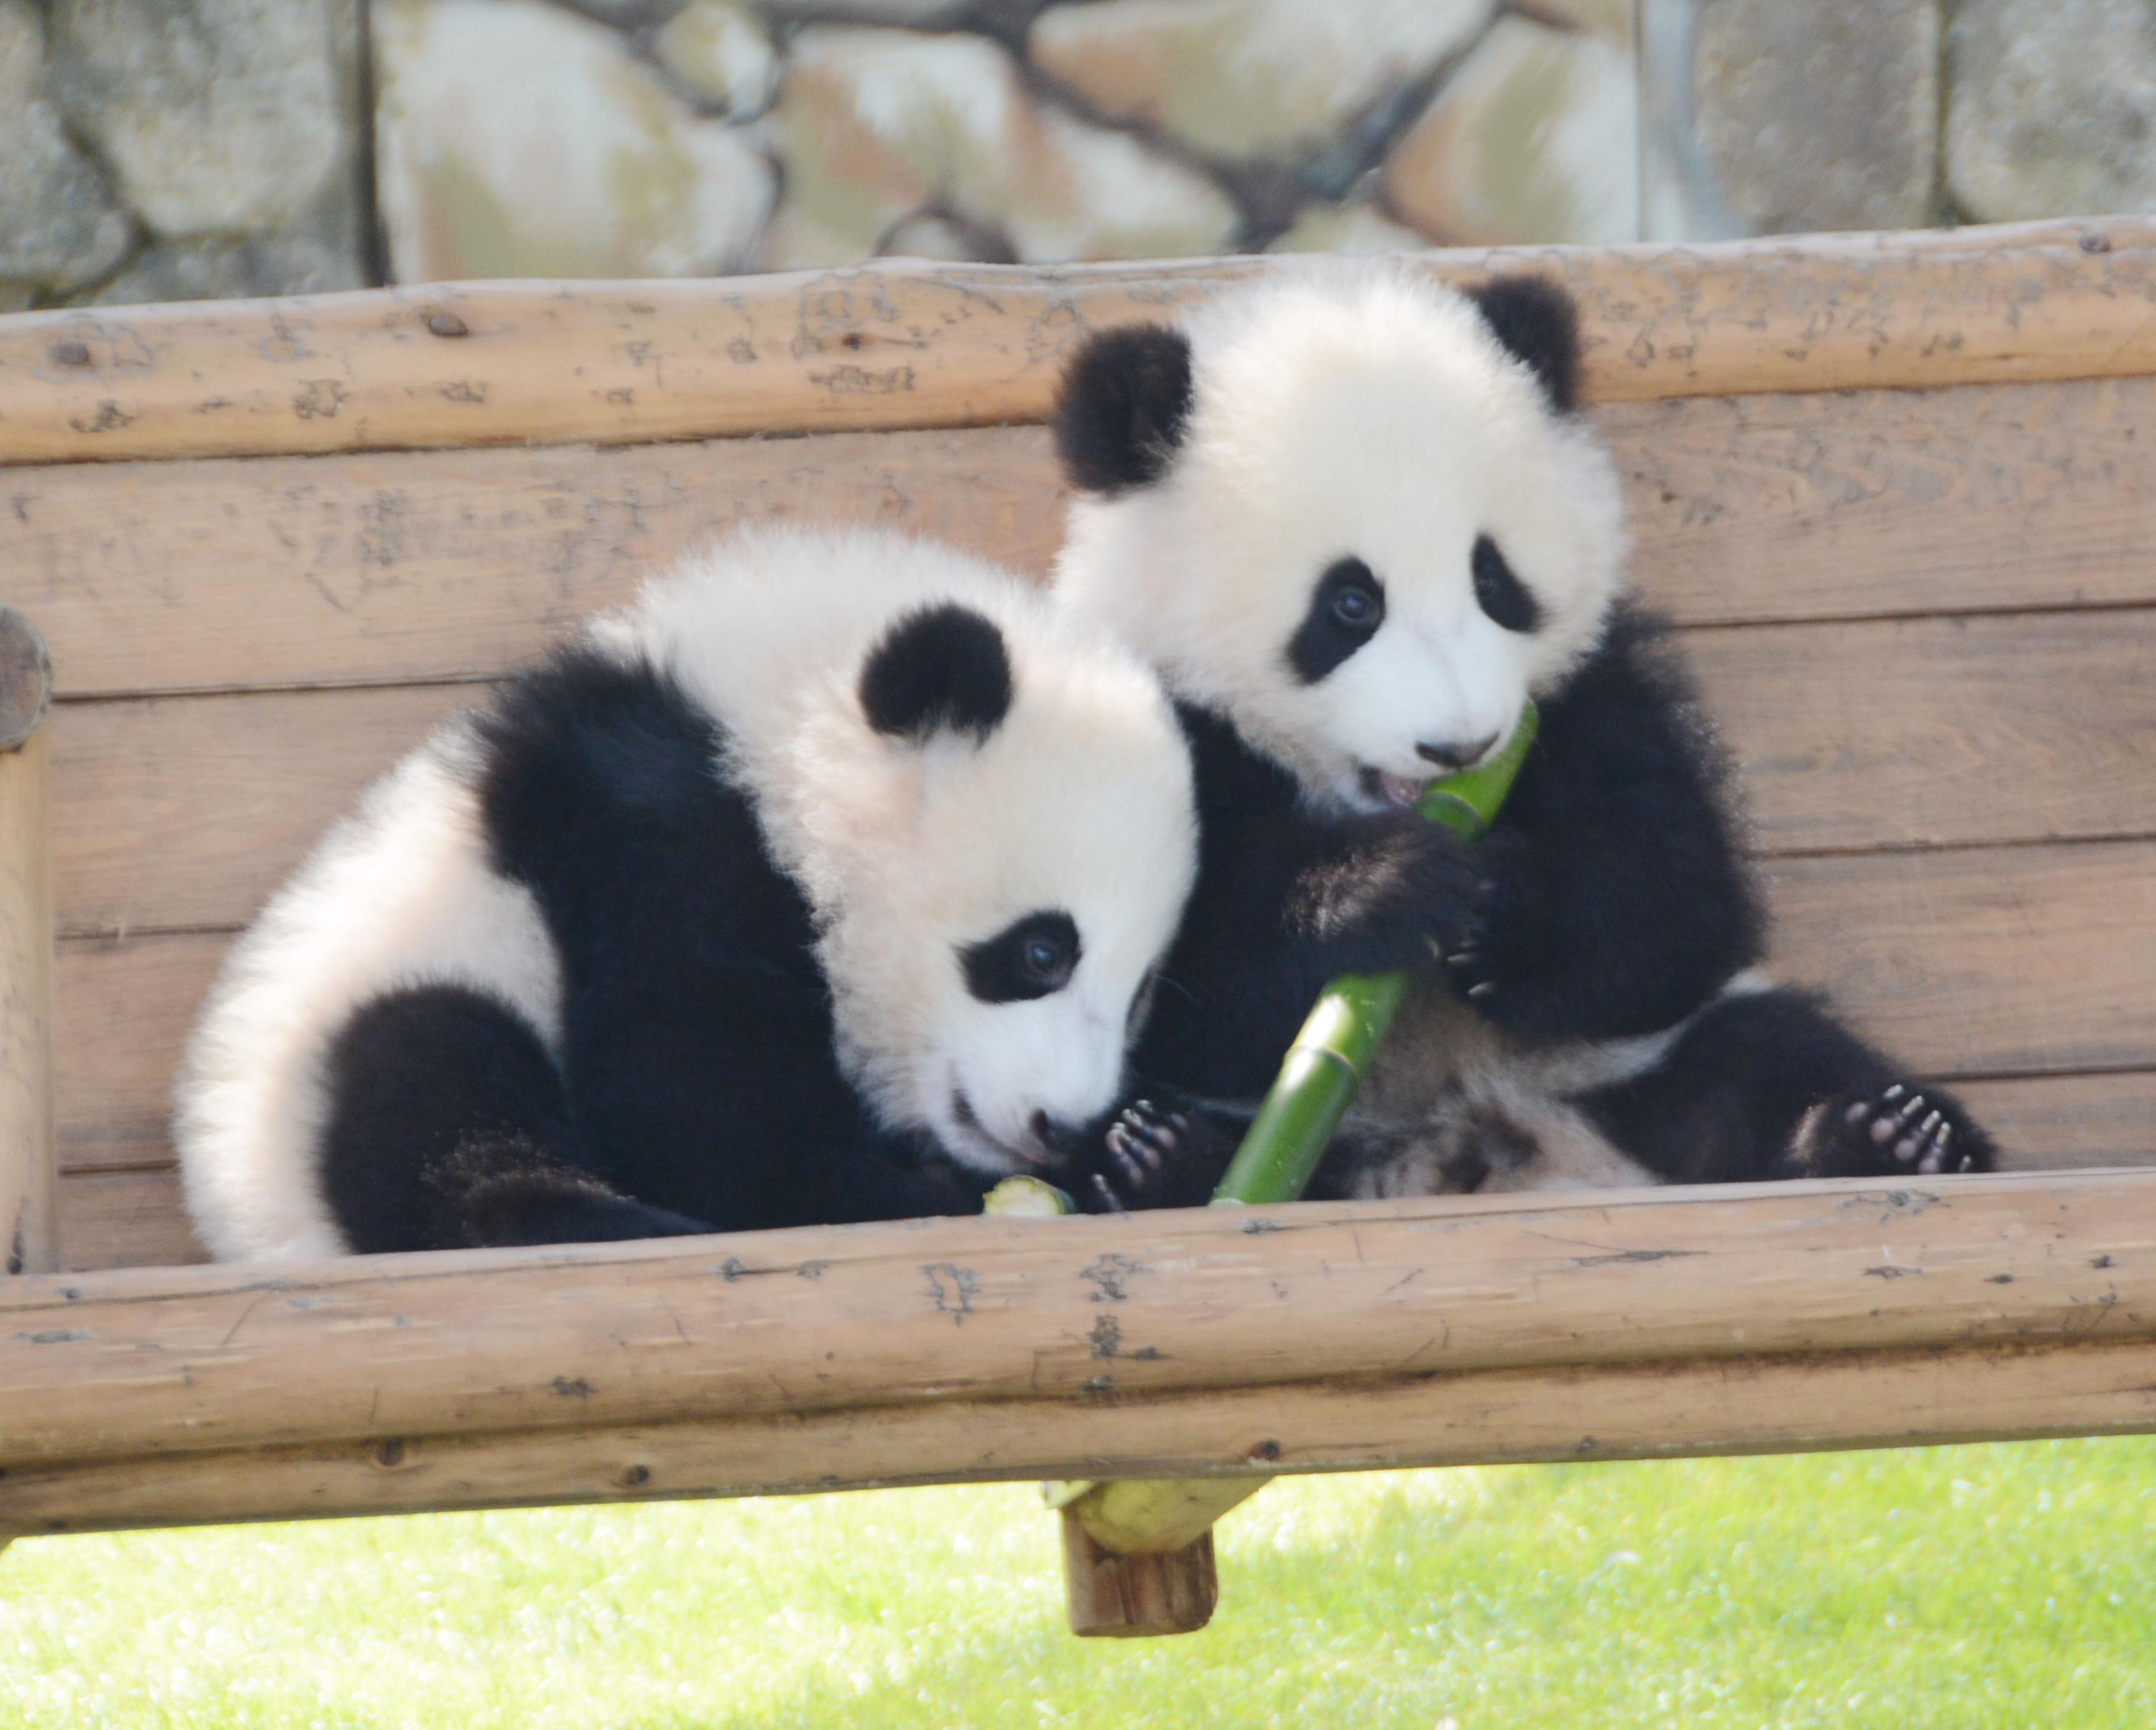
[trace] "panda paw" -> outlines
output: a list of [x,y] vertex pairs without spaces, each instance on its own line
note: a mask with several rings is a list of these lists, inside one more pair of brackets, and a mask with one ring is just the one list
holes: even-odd
[[1240,1134],[1193,1103],[1141,1098],[1125,1108],[1109,1123],[1091,1170],[1084,1175],[1079,1201],[1088,1211],[1116,1212],[1204,1204],[1240,1143]]
[[1810,1175],[1819,1176],[1930,1175],[1989,1170],[1995,1164],[1995,1149],[1988,1136],[1958,1102],[1941,1089],[1897,1082],[1876,1093],[1836,1098],[1814,1109],[1800,1134],[1799,1162]]

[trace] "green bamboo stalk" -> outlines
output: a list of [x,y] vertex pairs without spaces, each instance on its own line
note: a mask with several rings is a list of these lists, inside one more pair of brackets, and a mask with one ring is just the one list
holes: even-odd
[[[1392,1024],[1407,990],[1407,975],[1342,975],[1326,988],[1290,1047],[1279,1072],[1212,1198],[1213,1205],[1274,1204],[1301,1197]],[[1432,785],[1416,809],[1469,840],[1483,833],[1503,802],[1537,734],[1538,713],[1530,702],[1504,751],[1482,765]]]
[[[1290,1048],[1277,1077],[1211,1200],[1214,1205],[1282,1203],[1300,1198],[1379,1048],[1407,992],[1406,974],[1342,976],[1326,988]],[[1202,1479],[1082,1482],[1043,1486],[1050,1507],[1067,1509],[1100,1546],[1118,1554],[1176,1552],[1203,1538],[1214,1521],[1262,1487],[1262,1477],[1223,1477]],[[1433,784],[1417,809],[1468,840],[1481,835],[1497,813],[1534,741],[1539,715],[1530,701],[1504,752],[1478,768]]]

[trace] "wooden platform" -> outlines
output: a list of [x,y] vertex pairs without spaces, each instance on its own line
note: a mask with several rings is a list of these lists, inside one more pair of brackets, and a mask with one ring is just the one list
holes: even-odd
[[[0,591],[49,637],[60,681],[54,750],[60,1241],[72,1268],[176,1262],[198,1255],[177,1209],[164,1119],[178,1044],[230,937],[354,792],[494,675],[591,609],[619,601],[651,565],[741,520],[819,514],[901,525],[1045,572],[1060,532],[1061,497],[1042,427],[904,425],[1044,412],[1055,357],[1094,317],[1138,315],[1256,269],[1247,262],[1168,272],[891,271],[643,289],[521,284],[0,320]],[[1778,968],[1831,987],[1862,1023],[1924,1071],[1958,1080],[2025,1167],[2119,1164],[2156,1149],[2156,342],[2139,324],[2156,294],[2156,237],[2137,224],[1867,242],[1519,257],[1572,279],[1589,310],[1593,410],[1626,475],[1641,591],[1677,618],[1746,775],[1779,921]],[[895,431],[834,431],[829,366],[911,355],[906,415],[871,392],[852,418]],[[631,365],[639,417],[592,427],[536,399]],[[753,414],[788,434],[477,449],[443,442],[741,430]],[[1943,379],[1972,371],[1985,382],[1820,392],[1817,383]],[[346,394],[334,412],[304,406],[330,361]],[[228,457],[243,387],[259,456]],[[738,325],[762,358],[710,373]],[[434,337],[425,318],[454,303],[467,335]],[[1494,261],[1435,256],[1438,269],[1471,275]],[[86,368],[54,366],[69,341],[95,357]]]
[[[2077,1169],[2156,1165],[2156,225],[2122,221],[1697,248],[1429,255],[1448,278],[1527,268],[1561,274],[1586,310],[1590,413],[1616,449],[1630,498],[1640,588],[1676,619],[1746,777],[1786,976],[1819,983],[1923,1073],[1952,1077],[2000,1135],[2014,1173],[1931,1183],[1436,1201],[1125,1220],[937,1221],[690,1242],[352,1262],[307,1271],[193,1268],[164,1122],[176,1052],[231,937],[354,792],[505,668],[711,532],[745,519],[814,515],[901,525],[1045,572],[1061,524],[1043,416],[1060,356],[1098,322],[1153,315],[1289,259],[1060,270],[913,266],[711,284],[465,285],[287,301],[0,317],[0,596],[43,628],[58,677],[50,750],[59,1273],[0,1279],[0,1533],[285,1515],[996,1477],[1173,1475],[1820,1446],[2156,1427],[2156,1172]],[[11,979],[0,1063],[0,1192],[43,1155],[35,990]],[[8,793],[0,843],[0,916],[38,899],[28,802]]]

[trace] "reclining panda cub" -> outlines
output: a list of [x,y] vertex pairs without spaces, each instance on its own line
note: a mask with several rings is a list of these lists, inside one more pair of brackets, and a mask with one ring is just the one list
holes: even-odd
[[636,606],[506,683],[490,707],[453,721],[375,787],[238,944],[195,1033],[178,1087],[177,1134],[190,1210],[204,1241],[220,1258],[311,1259],[346,1252],[592,1240],[971,1211],[995,1177],[1055,1161],[1122,1098],[1129,1035],[1193,879],[1195,842],[1189,760],[1158,682],[1135,656],[1015,578],[952,551],[890,535],[772,531],[743,537],[649,586]]
[[[1087,1185],[1106,1200],[1157,1205],[1204,1200],[1322,984],[1339,973],[1410,969],[1417,987],[1318,1178],[1321,1191],[1351,1195],[1982,1170],[1994,1159],[1989,1139],[1946,1091],[1914,1083],[1812,997],[1760,977],[1766,919],[1738,849],[1725,768],[1664,627],[1625,597],[1621,493],[1610,458],[1577,412],[1579,353],[1573,303],[1554,285],[1515,277],[1463,297],[1394,267],[1338,267],[1324,276],[1230,294],[1177,326],[1111,329],[1092,338],[1066,372],[1054,430],[1076,502],[1055,582],[1064,603],[1134,643],[1163,674],[1194,754],[1201,827],[1199,879],[1134,1058],[1148,1090],[1105,1135]],[[1532,697],[1541,731],[1493,827],[1470,843],[1410,811],[1430,781],[1500,753]]]

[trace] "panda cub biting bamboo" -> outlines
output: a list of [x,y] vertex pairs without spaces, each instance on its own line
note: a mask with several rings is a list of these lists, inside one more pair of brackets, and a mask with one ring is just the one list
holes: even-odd
[[[1054,432],[1076,499],[1055,582],[1064,604],[1123,636],[1161,670],[1193,748],[1201,822],[1199,882],[1133,1059],[1149,1088],[1096,1144],[1087,1185],[1103,1205],[1202,1202],[1320,988],[1337,974],[1410,969],[1416,988],[1317,1179],[1320,1193],[1364,1195],[1984,1170],[1990,1141],[1948,1093],[1915,1085],[1813,997],[1762,979],[1765,914],[1739,851],[1724,765],[1664,628],[1626,598],[1622,495],[1611,458],[1577,412],[1579,361],[1573,305],[1555,285],[1516,277],[1462,296],[1396,266],[1355,267],[1229,294],[1178,325],[1114,328],[1091,337],[1065,373]],[[1502,751],[1530,697],[1540,706],[1540,734],[1495,825],[1469,843],[1410,810],[1430,782]]]
[[648,586],[638,602],[505,683],[489,707],[452,721],[374,787],[238,943],[193,1036],[177,1088],[177,1131],[191,1215],[219,1258],[305,1259],[359,1251],[593,1240],[976,1210],[995,1176],[1053,1164],[1121,1098],[1128,1041],[1195,870],[1190,762],[1158,681],[1134,654],[1012,576],[952,550],[890,535],[772,530],[744,535]]

